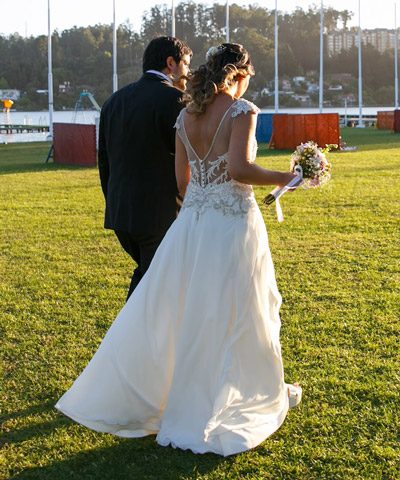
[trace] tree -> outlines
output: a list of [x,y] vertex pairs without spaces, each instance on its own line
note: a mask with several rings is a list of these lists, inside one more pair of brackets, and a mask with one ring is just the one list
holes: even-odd
[[0,89],[8,89],[9,87],[8,81],[3,77],[0,77]]
[[354,14],[348,10],[346,9],[340,12],[340,18],[343,24],[343,29],[346,30],[347,30],[347,25],[348,21],[352,18]]
[[[85,27],[75,27],[53,34],[53,69],[55,108],[73,108],[82,88],[89,88],[101,105],[112,92],[112,25],[97,25]],[[27,92],[15,106],[19,109],[21,104],[28,108],[42,108],[46,102],[46,96],[36,94],[36,89],[47,89],[47,36],[24,38],[16,34],[5,37],[0,35],[1,85]],[[250,99],[256,95],[274,80],[274,11],[255,4],[244,7],[237,4],[230,4],[230,36],[232,42],[242,43],[249,51],[256,70],[256,77],[251,81],[248,95]],[[305,10],[298,8],[291,13],[278,12],[279,32],[279,76],[288,78],[319,71],[319,56],[320,12],[316,5]],[[205,54],[209,47],[225,41],[225,4],[208,5],[185,0],[176,6],[176,35],[188,42],[194,53],[192,63],[193,69],[205,61]],[[140,32],[134,32],[132,26],[126,22],[118,27],[118,65],[119,87],[123,86],[139,78],[142,73],[142,59],[144,48],[152,38],[158,35],[168,35],[171,31],[171,14],[170,5],[154,5],[144,16]],[[367,45],[363,50],[363,74],[365,94],[365,102],[377,103],[388,100],[393,83],[393,51],[380,52]],[[344,86],[347,94],[357,92],[357,49],[353,48],[331,58],[325,57],[325,75],[347,72],[353,76],[354,82],[349,82]],[[325,12],[325,26],[329,29],[335,29],[340,21],[345,29],[353,14],[347,10],[340,11],[329,7]],[[70,82],[71,90],[65,93],[59,92],[58,86],[66,81]],[[263,97],[263,102],[273,101],[273,97]]]

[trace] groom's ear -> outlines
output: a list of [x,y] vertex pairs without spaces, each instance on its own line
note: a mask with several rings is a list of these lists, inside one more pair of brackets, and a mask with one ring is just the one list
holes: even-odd
[[173,57],[172,56],[168,56],[166,60],[166,66],[171,74],[176,68],[177,64]]

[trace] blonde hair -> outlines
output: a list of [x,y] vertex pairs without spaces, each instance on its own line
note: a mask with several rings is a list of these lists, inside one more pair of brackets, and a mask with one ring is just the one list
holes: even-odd
[[212,102],[217,94],[226,90],[236,82],[239,77],[245,77],[248,75],[254,75],[254,68],[247,50],[240,44],[224,43],[218,46],[210,48],[206,56],[206,63],[202,65],[188,77],[187,88],[183,99],[186,103],[188,112],[200,115],[205,111],[207,106]]

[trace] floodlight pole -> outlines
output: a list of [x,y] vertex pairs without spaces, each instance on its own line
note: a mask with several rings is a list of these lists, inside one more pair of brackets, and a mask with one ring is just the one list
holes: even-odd
[[174,0],[172,0],[171,11],[171,33],[172,37],[175,37],[175,7]]
[[319,89],[319,110],[321,114],[323,110],[323,59],[324,51],[323,53],[324,47],[323,31],[324,27],[324,19],[323,0],[321,0],[320,19],[320,66]]
[[50,0],[48,0],[48,99],[49,121],[49,134],[52,139],[53,137],[53,113],[54,109],[53,100],[53,85],[52,62],[52,48],[51,25]]
[[398,91],[398,40],[397,19],[397,4],[395,1],[394,8],[395,25],[394,34],[394,58],[395,80],[395,101],[394,108],[397,109],[399,108]]
[[363,128],[364,126],[362,112],[362,104],[363,100],[362,91],[362,42],[361,19],[361,0],[359,0],[358,3],[359,16],[358,37],[358,71],[359,75],[358,82],[358,86],[359,108],[359,118],[358,127]]
[[279,109],[279,85],[278,62],[278,17],[277,4],[277,0],[275,0],[275,8],[274,27],[274,31],[275,53],[275,84],[274,105],[275,113],[277,113]]
[[229,43],[230,41],[230,33],[229,16],[229,0],[227,0],[226,3],[226,42]]
[[117,30],[116,21],[115,4],[115,0],[113,0],[113,92],[116,92],[118,89],[118,85],[117,64]]

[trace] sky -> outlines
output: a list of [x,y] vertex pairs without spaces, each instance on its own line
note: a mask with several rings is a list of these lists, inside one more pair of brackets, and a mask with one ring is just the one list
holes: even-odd
[[[113,0],[51,0],[51,29],[60,31],[77,26],[93,25],[97,23],[108,24],[112,23],[112,10]],[[0,0],[0,9],[1,15],[0,34],[7,35],[17,32],[22,36],[47,34],[47,0],[12,0],[11,4],[8,0]],[[396,0],[361,0],[361,28],[394,28],[394,5]],[[171,0],[164,1],[150,0],[115,0],[116,6],[116,23],[119,24],[129,20],[135,30],[139,31],[142,16],[145,11],[149,11],[151,7],[157,4],[171,4]],[[332,6],[338,10],[347,9],[355,14],[349,26],[358,24],[358,0],[323,0],[325,6]],[[320,5],[320,0],[278,0],[278,10],[289,12],[298,6],[305,9],[312,4]],[[230,2],[240,5],[256,4],[274,10],[275,0],[242,1],[238,0]],[[400,0],[397,0],[397,24],[400,24]],[[199,3],[208,4],[214,3],[209,1],[197,0]],[[215,0],[216,3],[226,4],[225,0]],[[179,3],[179,0],[175,0],[175,5]]]

